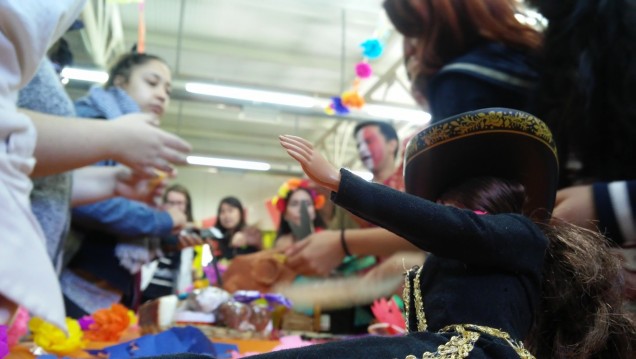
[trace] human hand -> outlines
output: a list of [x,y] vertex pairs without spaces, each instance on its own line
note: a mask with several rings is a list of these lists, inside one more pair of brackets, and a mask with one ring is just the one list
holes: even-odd
[[281,146],[285,148],[288,154],[297,161],[298,161],[306,174],[315,182],[319,185],[325,187],[330,190],[336,192],[340,182],[340,172],[324,158],[319,152],[314,150],[313,145],[308,141],[300,137],[288,135],[280,135],[279,139]]
[[176,208],[172,207],[165,209],[165,213],[166,211],[170,216],[172,220],[173,224],[173,225],[172,229],[173,233],[179,233],[187,224],[187,218],[185,214],[180,210]]
[[179,243],[179,249],[205,244],[205,240],[201,238],[197,231],[199,228],[193,223],[186,223],[185,230],[181,230],[178,236]]
[[161,196],[167,184],[167,175],[159,175],[149,180],[146,175],[142,173],[132,171],[126,167],[120,166],[115,174],[115,181],[114,196],[120,196],[139,201],[152,205],[156,205],[156,199]]
[[239,231],[233,235],[231,239],[230,246],[233,247],[237,248],[239,247],[243,247],[247,245],[247,242],[245,234]]
[[337,267],[342,263],[345,255],[340,243],[340,232],[327,230],[316,233],[310,235],[304,239],[295,243],[285,250],[287,258],[287,265],[300,274],[327,276]]
[[594,202],[592,185],[583,185],[565,188],[557,192],[555,206],[553,212],[553,217],[595,231],[599,230],[596,224],[598,220]]
[[262,234],[259,228],[255,225],[251,225],[244,228],[244,229],[240,232],[244,234],[246,245],[253,246],[258,248],[262,248]]
[[114,134],[113,159],[126,165],[139,172],[148,176],[154,176],[156,170],[172,173],[171,164],[186,164],[185,154],[191,151],[191,146],[177,136],[169,133],[158,128],[159,121],[155,115],[136,113],[122,116],[111,122]]

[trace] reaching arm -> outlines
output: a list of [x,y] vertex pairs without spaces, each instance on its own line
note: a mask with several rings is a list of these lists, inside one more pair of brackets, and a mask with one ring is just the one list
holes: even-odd
[[156,127],[157,121],[151,114],[130,114],[113,121],[92,120],[88,121],[79,121],[57,116],[21,109],[20,111],[32,119],[38,131],[38,137],[35,150],[36,164],[32,176],[43,176],[63,172],[95,163],[105,159],[112,159],[122,163],[141,173],[153,176],[155,169],[167,172],[172,170],[170,163],[180,164],[185,163],[185,155],[191,148],[185,141]]
[[73,182],[71,200],[72,206],[78,206],[96,202],[117,196],[149,203],[157,196],[160,196],[164,186],[162,180],[149,180],[145,179],[122,166],[109,167],[99,166],[89,166],[73,171]]
[[618,245],[627,246],[636,244],[636,181],[617,181],[609,183],[595,183],[591,185],[572,186],[557,191],[556,201],[553,216],[582,227],[592,230],[599,230]]
[[130,200],[121,197],[117,197],[88,205],[77,207],[73,209],[73,221],[85,227],[101,230],[120,236],[131,237],[137,237],[147,235],[161,237],[170,235],[174,230],[179,229],[186,224],[186,220],[185,215],[178,211],[162,211],[154,209],[140,202]]
[[478,215],[470,211],[437,204],[415,196],[403,193],[385,186],[368,182],[342,169],[340,173],[319,154],[307,140],[293,136],[280,136],[281,144],[293,158],[299,162],[308,176],[317,183],[334,191],[332,198],[335,202],[351,212],[370,222],[377,224],[406,239],[424,251],[470,263],[488,266],[501,266],[508,269],[537,270],[535,258],[542,258],[548,242],[541,231],[528,219],[522,216],[510,214],[494,215]]
[[[328,275],[341,264],[345,256],[341,241],[341,231],[326,230],[313,234],[291,246],[285,253],[288,257],[288,265],[300,273],[308,275]],[[379,256],[388,256],[402,250],[413,250],[420,251],[417,247],[404,239],[382,228],[365,228],[363,229],[347,229],[344,233],[344,239],[351,254],[362,256],[368,255]]]

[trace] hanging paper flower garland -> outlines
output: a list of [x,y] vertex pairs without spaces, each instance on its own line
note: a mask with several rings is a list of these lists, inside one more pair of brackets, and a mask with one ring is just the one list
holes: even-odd
[[119,4],[138,3],[138,32],[137,37],[136,52],[141,54],[145,52],[146,25],[145,20],[145,0],[108,0],[108,2]]
[[373,73],[372,67],[367,61],[377,59],[382,55],[384,48],[382,41],[377,38],[371,38],[360,44],[363,50],[362,53],[363,59],[355,65],[356,78],[350,89],[344,92],[339,96],[332,97],[330,103],[325,109],[325,113],[329,115],[345,115],[350,113],[351,109],[360,109],[364,106],[365,102],[364,98],[359,93],[359,87],[361,80],[369,78]]

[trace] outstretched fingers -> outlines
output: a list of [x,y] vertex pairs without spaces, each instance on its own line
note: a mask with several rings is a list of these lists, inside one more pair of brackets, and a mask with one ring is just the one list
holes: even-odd
[[311,161],[313,153],[313,146],[306,140],[299,137],[286,135],[281,135],[279,138],[282,147],[285,148],[288,154],[302,165],[307,165]]

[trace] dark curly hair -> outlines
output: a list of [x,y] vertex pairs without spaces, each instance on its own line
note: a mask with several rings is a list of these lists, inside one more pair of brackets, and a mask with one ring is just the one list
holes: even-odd
[[[549,239],[548,249],[544,260],[541,303],[534,316],[535,322],[526,342],[528,349],[538,358],[586,359],[591,358],[615,358],[630,359],[636,357],[636,325],[623,308],[622,295],[623,284],[620,261],[610,248],[607,239],[597,232],[593,232],[571,224],[556,220],[549,224],[536,223]],[[480,177],[471,179],[445,192],[440,198],[442,202],[463,208],[484,210],[491,214],[504,213],[521,213],[526,196],[524,187],[520,183],[493,177]]]

